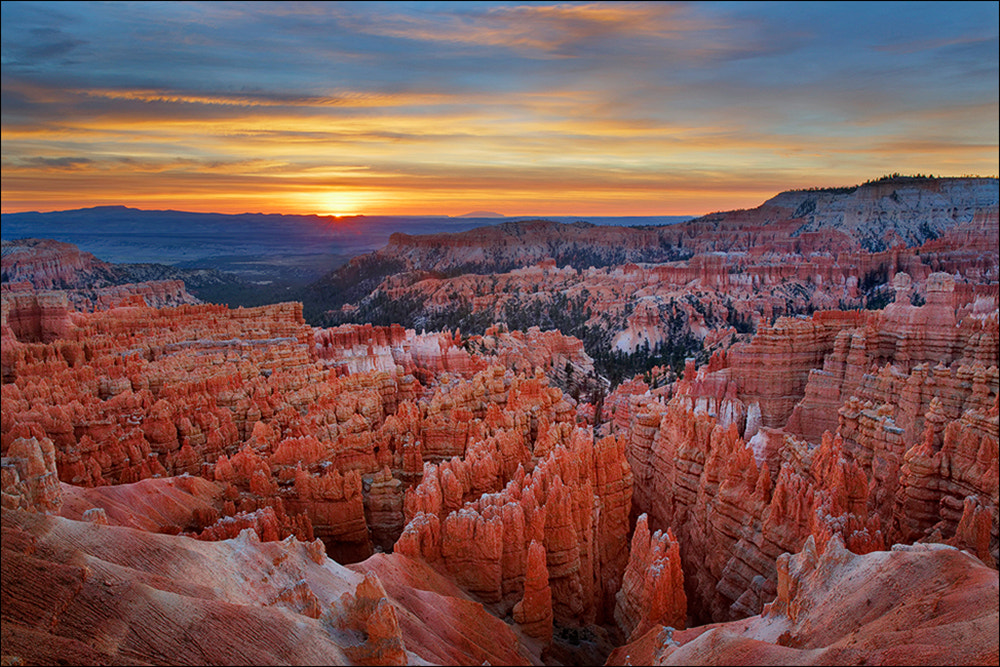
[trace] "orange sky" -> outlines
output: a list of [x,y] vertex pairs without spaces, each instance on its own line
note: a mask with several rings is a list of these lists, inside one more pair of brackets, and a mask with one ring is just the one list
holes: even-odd
[[892,4],[811,3],[784,9],[759,4],[590,4],[414,3],[375,9],[367,5],[230,3],[83,5],[4,3],[2,211],[51,210],[118,204],[139,208],[226,212],[459,215],[479,209],[514,215],[682,215],[753,206],[784,189],[855,184],[884,174],[995,175],[998,171],[997,4],[916,3],[901,14]]

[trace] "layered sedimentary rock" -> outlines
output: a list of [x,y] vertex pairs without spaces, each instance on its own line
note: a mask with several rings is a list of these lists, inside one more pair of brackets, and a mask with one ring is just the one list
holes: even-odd
[[[175,477],[150,478],[129,484],[105,485],[94,487],[83,487],[60,483],[63,502],[58,514],[68,519],[84,520],[88,513],[104,517],[107,525],[127,527],[155,533],[198,535],[209,527],[220,522],[226,509],[226,486],[201,477],[183,475]],[[238,530],[224,537],[235,537],[242,530]],[[245,524],[241,528],[256,528],[256,525]]]
[[16,663],[118,663],[225,664],[388,664],[489,662],[496,664],[530,664],[509,628],[419,563],[391,560],[359,565],[358,573],[325,558],[320,542],[304,543],[295,539],[261,542],[253,531],[243,531],[234,539],[212,542],[3,509],[2,613],[4,659]]
[[328,364],[342,368],[349,374],[371,371],[395,372],[398,363],[411,372],[414,366],[412,360],[407,358],[403,349],[407,338],[406,331],[400,326],[384,327],[346,326],[315,330],[314,338],[314,353],[317,358]]
[[[313,336],[292,304],[245,311],[208,306],[160,311],[147,308],[114,309],[87,316],[79,315],[65,336],[49,345],[20,344],[4,350],[13,381],[3,386],[4,453],[15,438],[53,435],[61,480],[82,485],[131,482],[156,475],[189,473],[228,483],[229,514],[273,508],[286,535],[316,533],[330,544],[354,544],[352,557],[364,557],[370,549],[358,471],[379,471],[378,443],[370,431],[385,421],[384,393],[392,396],[394,405],[415,395],[413,378],[372,374],[340,379],[316,365],[305,342]],[[303,464],[314,472],[332,463],[336,467],[325,474],[295,477]],[[389,442],[381,459],[396,464]]]
[[637,413],[635,423],[657,424],[652,438],[637,429],[627,451],[637,479],[644,480],[643,488],[660,490],[636,493],[636,510],[648,512],[652,526],[672,529],[680,543],[686,589],[694,617],[731,618],[758,612],[774,591],[776,573],[773,563],[779,554],[798,549],[807,537],[814,534],[824,540],[841,533],[853,548],[863,552],[883,545],[883,532],[877,518],[868,516],[868,478],[845,449],[840,439],[828,438],[815,450],[786,436],[758,463],[751,445],[738,436],[736,425],[723,427],[708,414],[694,414],[682,394],[656,409]]
[[66,335],[72,325],[69,302],[65,293],[56,291],[44,292],[37,292],[33,290],[23,290],[11,291],[5,289],[0,297],[2,305],[2,326],[9,327],[10,343],[23,342],[50,342]]
[[846,549],[837,537],[822,551],[809,539],[799,554],[780,557],[777,597],[759,615],[739,621],[707,625],[678,632],[659,626],[610,655],[608,665],[645,664],[669,665],[700,664],[941,664],[953,661],[964,664],[996,664],[997,658],[998,573],[965,553],[943,545],[899,546],[859,556]]
[[[329,317],[342,322],[382,319],[390,305],[394,317],[407,322],[437,322],[478,334],[493,321],[520,328],[543,322],[580,336],[600,330],[612,350],[633,353],[646,348],[693,356],[713,331],[728,325],[745,332],[779,317],[837,308],[875,307],[895,273],[906,272],[914,279],[913,299],[926,299],[928,275],[937,270],[956,275],[955,297],[964,304],[983,296],[995,296],[1000,271],[990,222],[998,219],[996,179],[947,179],[895,178],[850,188],[782,193],[755,209],[712,214],[684,223],[650,229],[564,225],[541,221],[510,223],[464,233],[421,236],[395,235],[386,249],[361,257],[324,279],[324,294],[343,295],[354,302]],[[357,273],[369,276],[364,289],[358,289]]]
[[832,350],[838,335],[842,330],[855,328],[865,321],[866,314],[858,311],[817,313],[810,319],[779,318],[774,327],[761,327],[750,343],[732,348],[727,352],[730,376],[737,384],[739,398],[749,405],[754,403],[759,406],[763,426],[774,427],[783,426],[804,393],[810,370],[823,366],[824,359]]
[[997,183],[993,178],[941,178],[902,177],[881,179],[855,187],[783,192],[752,209],[710,214],[684,224],[686,235],[693,238],[684,242],[695,249],[769,251],[831,251],[861,249],[876,252],[898,245],[909,247],[918,246],[952,229],[971,222],[983,211],[997,210]]
[[[141,306],[121,307],[89,314],[66,312],[67,329],[51,343],[20,342],[14,334],[3,348],[7,382],[3,387],[3,451],[19,438],[51,440],[60,480],[77,485],[125,484],[158,476],[184,474],[204,476],[225,486],[213,522],[179,522],[172,530],[195,532],[214,539],[233,536],[249,526],[265,539],[290,535],[321,538],[332,555],[350,561],[366,557],[374,546],[389,551],[403,528],[403,485],[420,479],[424,462],[464,456],[471,445],[489,437],[500,450],[507,478],[521,462],[527,464],[540,429],[542,449],[554,445],[547,428],[575,419],[575,404],[542,378],[556,354],[584,369],[589,362],[579,343],[552,332],[507,333],[497,331],[470,353],[450,334],[419,335],[396,328],[348,327],[319,331],[304,325],[297,303],[251,309],[199,306],[160,310]],[[499,490],[501,482],[484,477],[494,453],[475,445],[470,454],[485,489]],[[518,377],[495,363],[496,358],[511,359],[530,348],[524,369],[532,375]],[[427,394],[415,373],[437,387]],[[420,351],[432,348],[444,353],[439,357]],[[466,361],[455,367],[458,352]]]
[[393,475],[386,466],[379,472],[362,480],[365,487],[364,497],[366,522],[371,533],[372,541],[375,546],[385,552],[391,551],[393,545],[401,534],[403,527],[404,486],[401,480]]
[[503,272],[507,267],[531,265],[552,257],[558,267],[568,263],[598,266],[634,262],[665,262],[692,251],[696,253],[738,251],[801,253],[863,249],[873,253],[897,245],[916,247],[962,225],[970,225],[984,212],[996,211],[998,202],[996,178],[896,178],[877,181],[856,187],[783,192],[753,209],[715,213],[682,223],[658,228],[599,227],[582,221],[566,225],[540,220],[514,222],[453,234],[411,235],[394,233],[385,249],[353,261],[358,265],[379,266],[378,262],[391,263],[395,274],[407,270],[444,272],[461,267],[467,273]]
[[[632,639],[629,659],[706,659],[706,642],[726,656],[799,661],[907,658],[915,637],[897,633],[884,641],[846,624],[837,591],[891,576],[864,563],[944,558],[938,546],[878,554],[893,543],[946,543],[995,568],[997,561],[998,324],[995,247],[995,201],[974,182],[956,196],[950,184],[908,184],[933,200],[924,218],[938,239],[925,242],[906,193],[884,183],[847,192],[788,193],[751,212],[711,216],[672,228],[606,232],[589,225],[517,224],[481,238],[395,239],[405,269],[345,312],[362,317],[390,301],[420,306],[408,324],[444,322],[452,311],[476,326],[421,333],[403,326],[308,327],[298,303],[237,310],[208,305],[152,308],[180,291],[152,286],[143,294],[113,285],[84,305],[71,293],[4,284],[2,416],[5,658],[156,661],[175,648],[140,637],[166,598],[170,613],[255,626],[267,623],[316,648],[286,654],[305,661],[484,663],[581,661],[600,636]],[[888,632],[885,618],[904,618],[948,641],[951,603],[942,597],[910,609],[907,599],[860,618]],[[119,558],[129,606],[110,606],[107,618],[88,617],[93,573],[103,577]],[[503,265],[505,254],[475,255],[504,241],[549,253],[532,265]],[[638,357],[657,365],[613,390],[599,373]],[[205,653],[202,660],[273,659],[274,654],[250,642]],[[689,624],[748,618],[734,632],[755,628],[753,637],[681,629]],[[885,213],[886,224],[870,233],[856,224],[855,210]],[[123,644],[101,633],[120,618],[137,619]],[[227,568],[217,591],[184,588],[209,583],[206,562]],[[550,240],[574,235],[595,245],[590,254]],[[996,653],[994,643],[980,641],[963,659]],[[969,567],[956,581],[996,586]],[[964,586],[938,571],[926,586]],[[62,623],[97,626],[94,642]],[[982,618],[962,626],[963,636],[980,637]],[[40,271],[54,288],[65,266]],[[937,626],[920,610],[945,605]],[[612,263],[615,242],[635,263]],[[541,329],[537,323],[573,329],[581,338]],[[886,572],[924,575],[912,562]],[[300,558],[342,577],[334,583]],[[29,610],[57,608],[39,623]],[[324,556],[354,564],[345,572]],[[190,568],[193,581],[170,582]],[[973,203],[946,208],[959,195]]]
[[[511,222],[453,234],[410,235],[402,233],[393,234],[385,248],[374,255],[374,259],[391,259],[404,262],[407,269],[422,271],[442,271],[464,266],[480,273],[517,266],[531,265],[552,258],[558,264],[563,256],[586,249],[596,265],[607,264],[609,259],[620,257],[625,249],[625,261],[669,261],[677,256],[674,248],[660,246],[657,232],[618,227],[606,228],[583,222],[566,225],[544,220]],[[562,234],[558,244],[553,248],[552,237],[555,230]]]
[[22,437],[13,440],[4,452],[2,460],[2,507],[10,509],[21,509],[38,512],[57,512],[62,508],[63,498],[57,474],[55,448],[50,438]]
[[912,306],[907,291],[912,283],[905,274],[896,274],[897,301],[883,311],[870,313],[818,313],[810,319],[780,320],[745,345],[734,346],[700,370],[687,369],[684,381],[671,385],[672,396],[657,390],[629,398],[629,458],[637,483],[635,510],[649,512],[652,525],[677,532],[685,564],[685,581],[695,614],[717,619],[756,613],[776,590],[775,560],[783,551],[797,551],[811,534],[821,543],[837,533],[856,554],[899,542],[944,541],[963,545],[989,564],[997,561],[997,393],[995,301],[980,300],[963,318],[952,300],[952,276],[933,274],[927,279],[929,301],[923,306]]
[[161,264],[115,264],[103,261],[71,244],[47,239],[24,238],[2,242],[2,278],[4,291],[19,292],[60,290],[75,310],[90,311],[108,308],[131,301],[154,307],[170,307],[201,302],[187,290],[212,285],[244,286],[243,282],[234,275],[212,269],[181,269]]
[[[356,572],[377,575],[388,598],[396,608],[396,614],[406,650],[433,664],[537,664],[538,659],[522,647],[509,625],[486,611],[481,603],[473,601],[468,593],[421,561],[396,554],[376,554],[365,561],[347,566]],[[408,662],[414,665],[413,655]]]
[[[29,272],[27,279],[16,282],[4,282],[0,295],[4,305],[5,320],[26,340],[47,342],[66,332],[64,327],[52,330],[52,320],[60,307],[83,312],[126,306],[171,307],[201,303],[198,299],[188,292],[181,279],[119,282],[111,284],[88,273],[78,274],[78,267],[67,269],[57,265],[55,278],[42,267],[37,277]],[[105,265],[112,275],[116,275],[114,265]],[[75,287],[62,289],[53,288],[68,285]],[[11,272],[21,277],[22,272]],[[69,277],[62,276],[68,271]]]
[[407,665],[407,658],[395,610],[387,598],[386,593],[377,575],[368,573],[358,585],[354,593],[346,591],[336,603],[334,614],[337,628],[354,634],[356,643],[345,650],[354,665]]
[[2,281],[6,283],[26,282],[41,290],[102,287],[115,283],[117,277],[114,265],[97,259],[93,254],[81,251],[75,245],[46,239],[22,239],[15,241],[2,241]]

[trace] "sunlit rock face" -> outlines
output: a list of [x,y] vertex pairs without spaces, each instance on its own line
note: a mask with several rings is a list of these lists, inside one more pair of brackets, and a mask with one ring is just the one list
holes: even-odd
[[[958,307],[994,293],[1000,269],[997,257],[997,183],[995,179],[900,179],[886,180],[853,188],[784,192],[754,209],[717,213],[683,223],[655,228],[623,228],[539,221],[509,223],[471,232],[418,236],[397,234],[383,250],[357,258],[316,285],[324,294],[344,296],[350,303],[331,320],[347,322],[383,321],[389,313],[405,322],[432,322],[478,334],[493,322],[505,322],[515,328],[544,324],[603,345],[616,352],[682,348],[681,356],[716,345],[715,333],[732,325],[741,333],[773,322],[781,315],[810,314],[817,310],[863,308],[882,303],[877,286],[890,283],[896,273],[907,272],[913,280],[913,300],[926,299],[930,273],[945,272],[960,277],[953,295]],[[371,285],[359,290],[351,279],[362,268]]]
[[[84,486],[129,483],[153,477],[185,474],[202,476],[226,486],[217,510],[220,518],[241,515],[243,524],[176,526],[231,537],[242,527],[251,527],[265,508],[273,510],[279,536],[320,537],[334,554],[351,561],[367,556],[375,545],[389,550],[403,529],[403,485],[419,478],[425,461],[461,457],[478,438],[510,431],[530,443],[547,424],[574,420],[575,404],[539,377],[517,377],[490,358],[467,352],[450,333],[420,335],[397,328],[347,327],[326,331],[305,326],[298,303],[234,310],[210,305],[160,309],[141,306],[118,307],[87,314],[66,310],[63,303],[64,332],[51,343],[21,341],[13,327],[5,328],[4,451],[20,438],[54,443],[55,471],[63,482]],[[531,344],[527,369],[551,367],[553,355],[589,363],[579,344],[567,342],[558,333],[528,335],[498,334],[481,346],[506,359]],[[437,388],[425,387],[415,374]]]
[[[783,192],[754,209],[706,216],[701,224],[718,237],[724,237],[726,231],[749,227],[760,228],[760,222],[766,222],[767,237],[762,238],[756,245],[771,243],[793,245],[798,240],[815,248],[836,249],[838,243],[847,248],[860,248],[868,252],[878,252],[899,245],[915,247],[968,226],[979,226],[977,219],[983,212],[996,211],[998,194],[996,179],[985,178],[911,179],[906,178],[870,183],[854,188]],[[710,228],[706,222],[719,223]]]
[[[590,431],[555,422],[540,434],[533,448],[549,451],[542,459],[522,447],[522,459],[511,461],[517,468],[491,465],[478,446],[463,458],[425,467],[424,480],[406,499],[408,523],[394,550],[436,564],[485,601],[510,609],[532,590],[524,581],[535,576],[528,571],[533,543],[544,546],[554,619],[565,624],[590,624],[612,610],[604,602],[615,598],[628,554],[620,546],[627,537],[631,494],[631,474],[624,457],[623,443],[612,437],[594,443]],[[485,442],[485,447],[501,446],[500,442]]]
[[104,287],[114,282],[116,269],[114,265],[97,259],[93,254],[81,251],[75,245],[46,239],[24,239],[16,241],[2,241],[2,278],[5,283],[27,283],[40,290]]
[[[472,599],[513,620],[538,649],[553,642],[559,628],[606,624],[639,642],[647,629],[757,616],[781,593],[783,553],[843,543],[854,554],[877,552],[896,542],[948,542],[995,565],[997,440],[996,308],[985,301],[949,320],[936,298],[923,305],[866,314],[831,313],[778,323],[757,339],[685,374],[685,380],[655,390],[637,379],[609,398],[605,438],[580,421],[572,399],[549,383],[544,366],[555,353],[586,360],[577,344],[553,333],[489,333],[470,352],[455,336],[373,328],[329,332],[304,325],[297,304],[238,310],[206,305],[160,310],[140,306],[71,315],[66,335],[49,343],[22,341],[7,333],[8,381],[3,387],[4,508],[60,515],[92,524],[226,544],[250,534],[263,545],[291,539],[314,544],[315,557],[359,562],[377,549],[433,573],[458,614]],[[358,620],[337,624],[333,643],[358,660],[402,661],[413,621],[379,607],[381,597],[353,593],[338,609],[365,608]],[[837,407],[837,429],[812,441],[802,416],[823,411],[808,362],[828,372],[826,402],[851,394]],[[741,391],[755,350],[795,349],[804,360],[783,367],[781,355],[767,357],[777,379],[752,393]],[[322,620],[327,612],[317,592],[290,585],[272,596],[301,615]],[[439,350],[462,349],[469,366],[445,373],[431,355],[417,363],[412,351],[430,340]],[[495,360],[516,355],[528,341],[540,363],[531,374],[515,373]],[[514,635],[498,635],[493,654],[526,661]],[[783,404],[767,398],[798,391],[786,424],[764,420]],[[375,637],[370,646],[336,641],[350,635]],[[633,532],[628,517],[646,513]],[[939,309],[935,317],[919,317],[919,309]],[[783,386],[782,374],[806,377]],[[396,591],[415,585],[408,573]]]
[[461,233],[420,235],[394,234],[385,248],[355,262],[393,261],[394,273],[409,271],[442,272],[463,268],[465,273],[501,273],[512,268],[535,265],[547,259],[578,268],[624,265],[630,263],[664,263],[704,253],[743,251],[755,253],[803,254],[860,251],[873,254],[899,246],[910,249],[935,240],[940,248],[954,248],[953,236],[958,239],[975,236],[985,250],[992,231],[986,229],[999,204],[996,178],[969,178],[913,179],[905,178],[865,184],[857,187],[783,192],[752,209],[715,213],[677,224],[653,228],[600,227],[584,222],[563,224],[542,220],[505,223]]
[[[73,314],[65,336],[49,343],[20,341],[11,331],[5,353],[10,379],[3,387],[4,507],[55,514],[90,523],[220,543],[251,537],[264,544],[293,539],[319,545],[319,559],[329,555],[348,562],[366,558],[376,548],[405,552],[404,512],[435,480],[446,490],[439,507],[425,506],[441,515],[444,539],[438,547],[450,576],[479,600],[493,600],[516,612],[530,637],[551,638],[553,616],[572,623],[592,622],[604,613],[601,601],[614,599],[629,554],[620,545],[627,540],[632,484],[621,438],[595,440],[589,428],[577,428],[575,402],[548,383],[543,370],[555,355],[589,363],[579,344],[556,333],[495,334],[478,349],[496,352],[494,357],[464,351],[450,335],[364,329],[331,333],[305,326],[297,303],[251,309],[193,306],[162,310],[139,306]],[[355,595],[340,606],[372,608],[364,619],[339,624],[337,632],[367,636],[370,647],[332,640],[353,661],[398,665],[411,647],[399,634],[408,624]],[[292,586],[273,595],[309,618],[324,619],[324,603],[303,587]],[[493,634],[480,658],[524,662],[515,641],[483,624],[479,631]],[[540,366],[527,375],[503,368],[495,359],[511,357],[528,346]],[[459,350],[469,362],[446,373],[441,355],[419,354],[420,349]],[[362,340],[389,347],[387,354],[374,348],[356,351]],[[426,385],[409,372],[425,372]],[[498,527],[519,538],[502,539]],[[399,359],[389,371],[385,358]],[[352,351],[337,356],[335,345]]]
[[669,530],[665,533],[658,531],[650,535],[647,518],[644,513],[638,519],[631,545],[629,562],[624,575],[621,589],[618,593],[615,609],[615,617],[620,627],[632,637],[639,637],[655,625],[664,625],[681,629],[685,627],[687,612],[680,553],[676,539]]

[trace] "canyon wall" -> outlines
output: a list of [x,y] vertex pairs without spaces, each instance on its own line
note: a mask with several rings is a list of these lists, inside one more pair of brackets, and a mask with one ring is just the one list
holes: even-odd
[[980,300],[962,319],[951,298],[951,276],[932,273],[927,304],[911,306],[905,289],[910,283],[902,273],[897,278],[899,301],[880,312],[817,313],[810,319],[779,319],[775,326],[763,329],[749,344],[735,346],[669,390],[621,395],[617,404],[628,402],[626,427],[616,418],[615,425],[629,434],[628,457],[636,480],[635,511],[648,513],[651,525],[677,534],[685,566],[685,582],[694,611],[703,618],[737,618],[758,612],[777,590],[776,558],[783,552],[797,552],[811,534],[820,546],[836,533],[855,554],[914,541],[947,542],[969,550],[994,568],[997,561],[997,303]]

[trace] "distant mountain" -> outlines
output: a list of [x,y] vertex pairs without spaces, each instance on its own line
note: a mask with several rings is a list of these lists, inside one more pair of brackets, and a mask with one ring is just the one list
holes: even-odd
[[464,218],[502,218],[507,217],[501,214],[495,212],[485,211],[474,211],[455,217]]
[[[342,219],[328,216],[249,213],[235,215],[173,211],[146,211],[119,205],[44,213],[30,212],[1,215],[0,239],[45,238],[70,243],[109,262],[159,264],[188,269],[202,268],[224,270],[257,285],[301,286],[320,279],[323,292],[342,284],[348,274],[364,275],[365,284],[396,271],[433,271],[452,276],[457,272],[488,273],[526,266],[547,258],[579,268],[631,262],[664,262],[708,252],[835,253],[862,250],[876,252],[900,245],[914,248],[932,240],[958,247],[969,239],[993,239],[998,198],[997,178],[925,178],[895,177],[851,187],[782,192],[753,209],[714,213],[692,219],[684,216],[551,218],[544,224],[528,219],[495,217],[495,212],[475,211],[460,217],[359,216]],[[336,301],[363,288],[354,280],[336,291]],[[358,258],[339,280],[330,273],[353,257]]]
[[[104,206],[63,211],[2,214],[1,239],[44,238],[70,243],[109,262],[165,264],[183,268],[212,268],[240,275],[244,280],[259,284],[303,285],[315,280],[355,256],[383,247],[393,233],[426,234],[463,231],[511,219],[500,217],[361,216],[338,218],[329,216],[252,213],[237,214],[201,213],[167,210],[148,211],[122,206]],[[677,222],[673,217],[589,218],[592,223],[604,225],[653,225]],[[571,223],[579,218],[560,219]]]
[[280,255],[355,254],[379,246],[391,232],[377,234],[378,221],[353,219],[339,221],[328,217],[250,213],[235,215],[164,210],[149,211],[119,206],[100,207],[45,213],[15,213],[2,215],[2,239],[7,240],[29,237],[48,238],[71,243],[110,262],[148,262],[168,264],[192,263],[209,258],[228,257],[258,257],[276,253]]
[[863,249],[875,253],[897,245],[914,248],[967,225],[979,225],[997,212],[999,187],[997,178],[898,178],[875,181],[854,187],[782,192],[753,209],[715,213],[675,224],[652,226],[599,226],[583,221],[565,224],[548,220],[527,220],[508,222],[466,232],[425,235],[394,233],[387,245],[373,255],[384,260],[398,261],[411,270],[431,271],[445,274],[494,272],[530,265],[547,258],[579,268],[637,262],[661,262],[687,258],[696,253],[770,250],[776,253],[837,252]]
[[398,274],[431,274],[437,277],[448,277],[466,273],[475,274],[501,273],[551,259],[559,266],[569,265],[579,269],[617,265],[629,262],[665,262],[688,258],[692,253],[664,239],[664,230],[673,228],[599,226],[588,222],[561,223],[548,220],[530,220],[502,223],[463,232],[422,235],[395,233],[381,250],[354,258],[347,264],[325,276],[311,286],[316,301],[323,304],[323,310],[341,306],[365,296],[387,277]]

